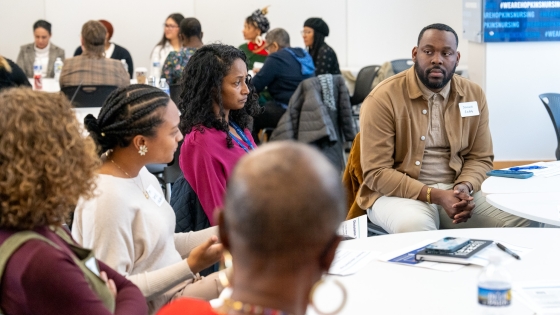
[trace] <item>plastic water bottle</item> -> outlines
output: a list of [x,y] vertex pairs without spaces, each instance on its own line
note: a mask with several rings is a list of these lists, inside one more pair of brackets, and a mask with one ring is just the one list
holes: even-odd
[[60,57],[57,57],[55,62],[54,65],[54,72],[55,76],[54,77],[56,82],[59,82],[60,78],[61,70],[62,72],[63,63]]
[[155,59],[153,60],[152,61],[151,73],[150,75],[154,77],[156,80],[156,82],[158,82],[161,76],[161,65],[159,59]]
[[127,64],[125,59],[121,59],[121,63],[122,63],[124,68],[127,73],[128,73],[128,64]]
[[168,84],[167,83],[165,78],[162,78],[161,77],[160,82],[158,87],[167,94],[170,95],[170,89]]
[[34,89],[37,90],[42,90],[42,65],[38,58],[37,57],[34,61],[33,67],[34,77]]
[[512,297],[511,288],[511,277],[500,265],[500,258],[497,256],[490,257],[490,262],[484,269],[480,275],[478,281],[478,302],[481,310],[481,314],[490,315],[501,315],[510,313],[511,297]]

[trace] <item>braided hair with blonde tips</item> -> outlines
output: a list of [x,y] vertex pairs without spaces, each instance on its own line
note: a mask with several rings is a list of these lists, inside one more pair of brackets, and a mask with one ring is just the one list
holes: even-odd
[[156,128],[163,123],[162,112],[158,112],[157,109],[166,107],[170,100],[169,96],[164,92],[158,88],[142,84],[136,84],[120,88],[111,93],[103,105],[97,119],[91,114],[87,115],[84,120],[85,127],[98,145],[99,153],[102,153],[117,146],[123,147],[127,147],[134,136],[141,135],[148,137],[156,135]]

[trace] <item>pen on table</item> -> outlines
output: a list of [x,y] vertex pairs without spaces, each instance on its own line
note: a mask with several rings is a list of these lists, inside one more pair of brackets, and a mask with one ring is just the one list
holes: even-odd
[[526,170],[543,169],[548,167],[542,166],[538,166],[534,165],[532,166],[527,166],[513,167],[509,168],[509,170],[514,171]]
[[499,243],[496,243],[496,244],[500,249],[509,254],[518,260],[522,259],[515,253],[503,245]]

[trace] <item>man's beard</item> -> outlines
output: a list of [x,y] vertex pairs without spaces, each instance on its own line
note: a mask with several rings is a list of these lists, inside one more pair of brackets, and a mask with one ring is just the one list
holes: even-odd
[[[452,71],[448,74],[444,68],[440,66],[435,66],[427,69],[423,71],[420,67],[417,61],[414,66],[417,75],[420,80],[424,85],[430,89],[434,89],[435,90],[440,89],[446,86],[453,76],[454,73],[457,66],[457,62],[454,67]],[[441,71],[443,75],[443,80],[438,83],[430,83],[428,76],[431,70],[435,70],[433,69],[437,69]]]

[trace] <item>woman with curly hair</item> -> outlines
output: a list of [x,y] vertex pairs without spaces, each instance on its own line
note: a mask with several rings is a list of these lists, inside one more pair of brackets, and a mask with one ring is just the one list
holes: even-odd
[[91,114],[84,119],[85,126],[103,154],[101,167],[96,181],[97,187],[94,198],[79,201],[75,212],[72,233],[79,243],[96,251],[96,255],[139,287],[148,303],[151,314],[175,297],[188,296],[209,299],[216,298],[223,288],[216,273],[202,279],[197,273],[218,261],[221,256],[222,245],[217,243],[217,227],[190,233],[174,233],[175,215],[170,205],[166,202],[157,178],[146,169],[146,164],[170,162],[183,136],[179,131],[179,111],[166,93],[155,87],[138,84],[114,91],[103,104],[97,119]]
[[99,166],[93,141],[82,137],[80,126],[68,100],[62,95],[34,92],[30,89],[13,88],[0,93],[0,176],[0,314],[83,314],[86,310],[88,314],[147,314],[147,309],[142,294],[135,285],[100,261],[96,261],[91,251],[78,246],[61,226],[80,197],[91,198],[93,194],[95,171]]
[[232,46],[217,44],[202,46],[191,58],[184,71],[180,104],[181,117],[180,128],[185,137],[180,153],[179,164],[186,180],[193,188],[211,225],[215,225],[213,214],[215,208],[221,206],[227,179],[237,161],[243,156],[256,147],[255,143],[248,128],[253,116],[259,113],[258,97],[250,82],[247,72],[246,56],[242,51]]

